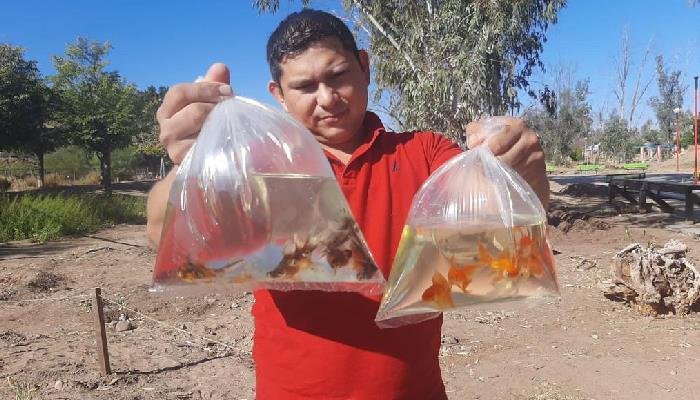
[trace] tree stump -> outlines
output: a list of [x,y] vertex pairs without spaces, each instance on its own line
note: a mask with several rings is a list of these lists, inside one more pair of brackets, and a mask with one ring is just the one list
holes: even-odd
[[607,298],[627,302],[636,307],[643,313],[653,315],[673,313],[677,315],[685,315],[700,305],[700,275],[695,265],[686,258],[688,249],[686,245],[676,240],[671,240],[663,248],[658,249],[651,243],[644,247],[638,243],[631,244],[617,254],[611,267],[612,283],[603,293]]

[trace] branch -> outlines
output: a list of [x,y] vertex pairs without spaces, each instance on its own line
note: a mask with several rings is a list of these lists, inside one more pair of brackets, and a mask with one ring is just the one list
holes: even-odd
[[404,58],[409,64],[413,72],[417,72],[417,71],[413,62],[406,52],[405,53],[398,43],[378,22],[369,11],[364,8],[360,1],[356,0],[351,0],[357,6],[360,11],[375,27],[382,35],[386,37],[395,48],[402,54]]

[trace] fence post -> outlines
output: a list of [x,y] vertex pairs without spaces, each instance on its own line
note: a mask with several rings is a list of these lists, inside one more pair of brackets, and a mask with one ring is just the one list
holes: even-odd
[[111,374],[105,327],[103,309],[103,303],[101,293],[101,288],[95,288],[95,292],[93,296],[93,310],[95,317],[95,322],[97,345],[97,361],[103,376]]

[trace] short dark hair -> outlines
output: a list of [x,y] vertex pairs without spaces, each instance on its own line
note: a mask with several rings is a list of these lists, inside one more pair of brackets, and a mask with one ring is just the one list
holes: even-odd
[[306,50],[314,43],[329,37],[338,38],[343,48],[358,57],[358,50],[354,37],[345,23],[335,16],[323,11],[306,8],[299,12],[292,13],[283,20],[269,37],[267,45],[267,60],[273,80],[279,84],[281,72],[280,64],[287,57],[296,55]]

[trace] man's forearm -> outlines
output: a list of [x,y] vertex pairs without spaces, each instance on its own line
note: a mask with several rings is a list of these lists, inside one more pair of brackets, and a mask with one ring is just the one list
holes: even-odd
[[177,172],[177,167],[172,169],[168,175],[163,179],[155,184],[148,195],[147,206],[147,217],[146,234],[149,242],[153,248],[158,248],[165,217],[169,194]]

